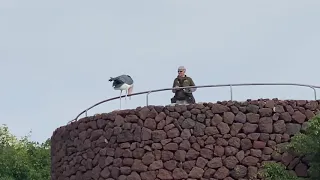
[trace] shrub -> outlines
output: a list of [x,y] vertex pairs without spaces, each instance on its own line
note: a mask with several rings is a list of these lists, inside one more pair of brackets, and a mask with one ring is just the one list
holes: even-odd
[[262,174],[262,176],[268,180],[298,180],[300,179],[296,176],[287,171],[285,166],[279,163],[271,162],[273,163],[267,163],[263,166],[264,170]]
[[[300,132],[293,136],[290,142],[287,146],[286,149],[291,151],[300,156],[308,159],[309,163],[309,168],[308,172],[311,180],[320,180],[320,119],[319,115],[318,115],[308,121],[308,126],[305,131]],[[263,175],[266,179],[271,180],[283,180],[281,179],[293,180],[302,179],[292,175],[286,170],[284,166],[274,162],[266,163],[263,167]]]
[[0,180],[50,180],[50,165],[51,167],[50,158],[50,143],[49,139],[43,143],[33,142],[28,139],[28,135],[20,139],[19,139],[10,133],[7,126],[3,125],[4,126],[0,126]]

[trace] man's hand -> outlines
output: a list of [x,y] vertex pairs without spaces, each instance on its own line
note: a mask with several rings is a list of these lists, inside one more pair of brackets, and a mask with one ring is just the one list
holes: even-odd
[[[179,86],[175,86],[174,88],[179,88]],[[182,89],[175,89],[175,91],[180,90]]]
[[184,90],[183,88],[184,92],[188,93],[192,93],[191,89],[189,88],[185,88]]
[[[173,89],[172,92],[174,93],[178,90],[180,89]],[[180,86],[176,86],[173,88],[178,88]]]

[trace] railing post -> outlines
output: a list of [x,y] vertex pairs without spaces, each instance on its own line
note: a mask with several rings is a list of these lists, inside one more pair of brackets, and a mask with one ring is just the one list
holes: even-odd
[[314,92],[314,96],[315,100],[317,100],[317,96],[316,89],[314,87],[310,87],[312,88]]
[[230,86],[230,91],[231,101],[233,101],[233,91],[231,83],[230,85],[229,88]]
[[150,105],[148,103],[148,99],[150,98],[148,98],[150,93],[152,92],[150,91],[149,91],[146,96],[146,106]]

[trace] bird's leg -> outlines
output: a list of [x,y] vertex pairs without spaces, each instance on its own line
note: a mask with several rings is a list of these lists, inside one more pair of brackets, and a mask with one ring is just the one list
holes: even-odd
[[[133,84],[128,90],[128,94],[131,95],[133,90]],[[131,100],[131,96],[129,96],[130,101]]]
[[128,89],[126,89],[126,94],[125,98],[127,99]]
[[120,90],[120,111],[121,109],[121,100],[122,90]]

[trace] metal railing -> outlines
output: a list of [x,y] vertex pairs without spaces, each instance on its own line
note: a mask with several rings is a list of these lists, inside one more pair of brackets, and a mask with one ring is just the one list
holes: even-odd
[[[296,86],[307,87],[312,89],[314,93],[314,97],[316,101],[317,99],[317,94],[316,89],[320,89],[320,86],[309,85],[305,84],[287,83],[243,83],[241,84],[228,84],[208,85],[194,86],[182,87],[172,88],[168,88],[153,90],[146,91],[142,92],[134,93],[130,95],[126,95],[129,97],[130,96],[135,96],[143,94],[146,94],[146,104],[148,107],[149,103],[149,94],[156,92],[166,91],[171,90],[187,88],[198,88],[219,87],[230,87],[230,99],[232,102],[233,98],[233,91],[232,87],[239,86]],[[91,109],[101,104],[120,98],[120,96],[118,96],[112,98],[101,101],[95,104],[78,114],[76,118],[68,122],[68,124],[77,120],[84,112],[87,118],[87,112]],[[125,97],[125,95],[122,95],[121,98]]]

